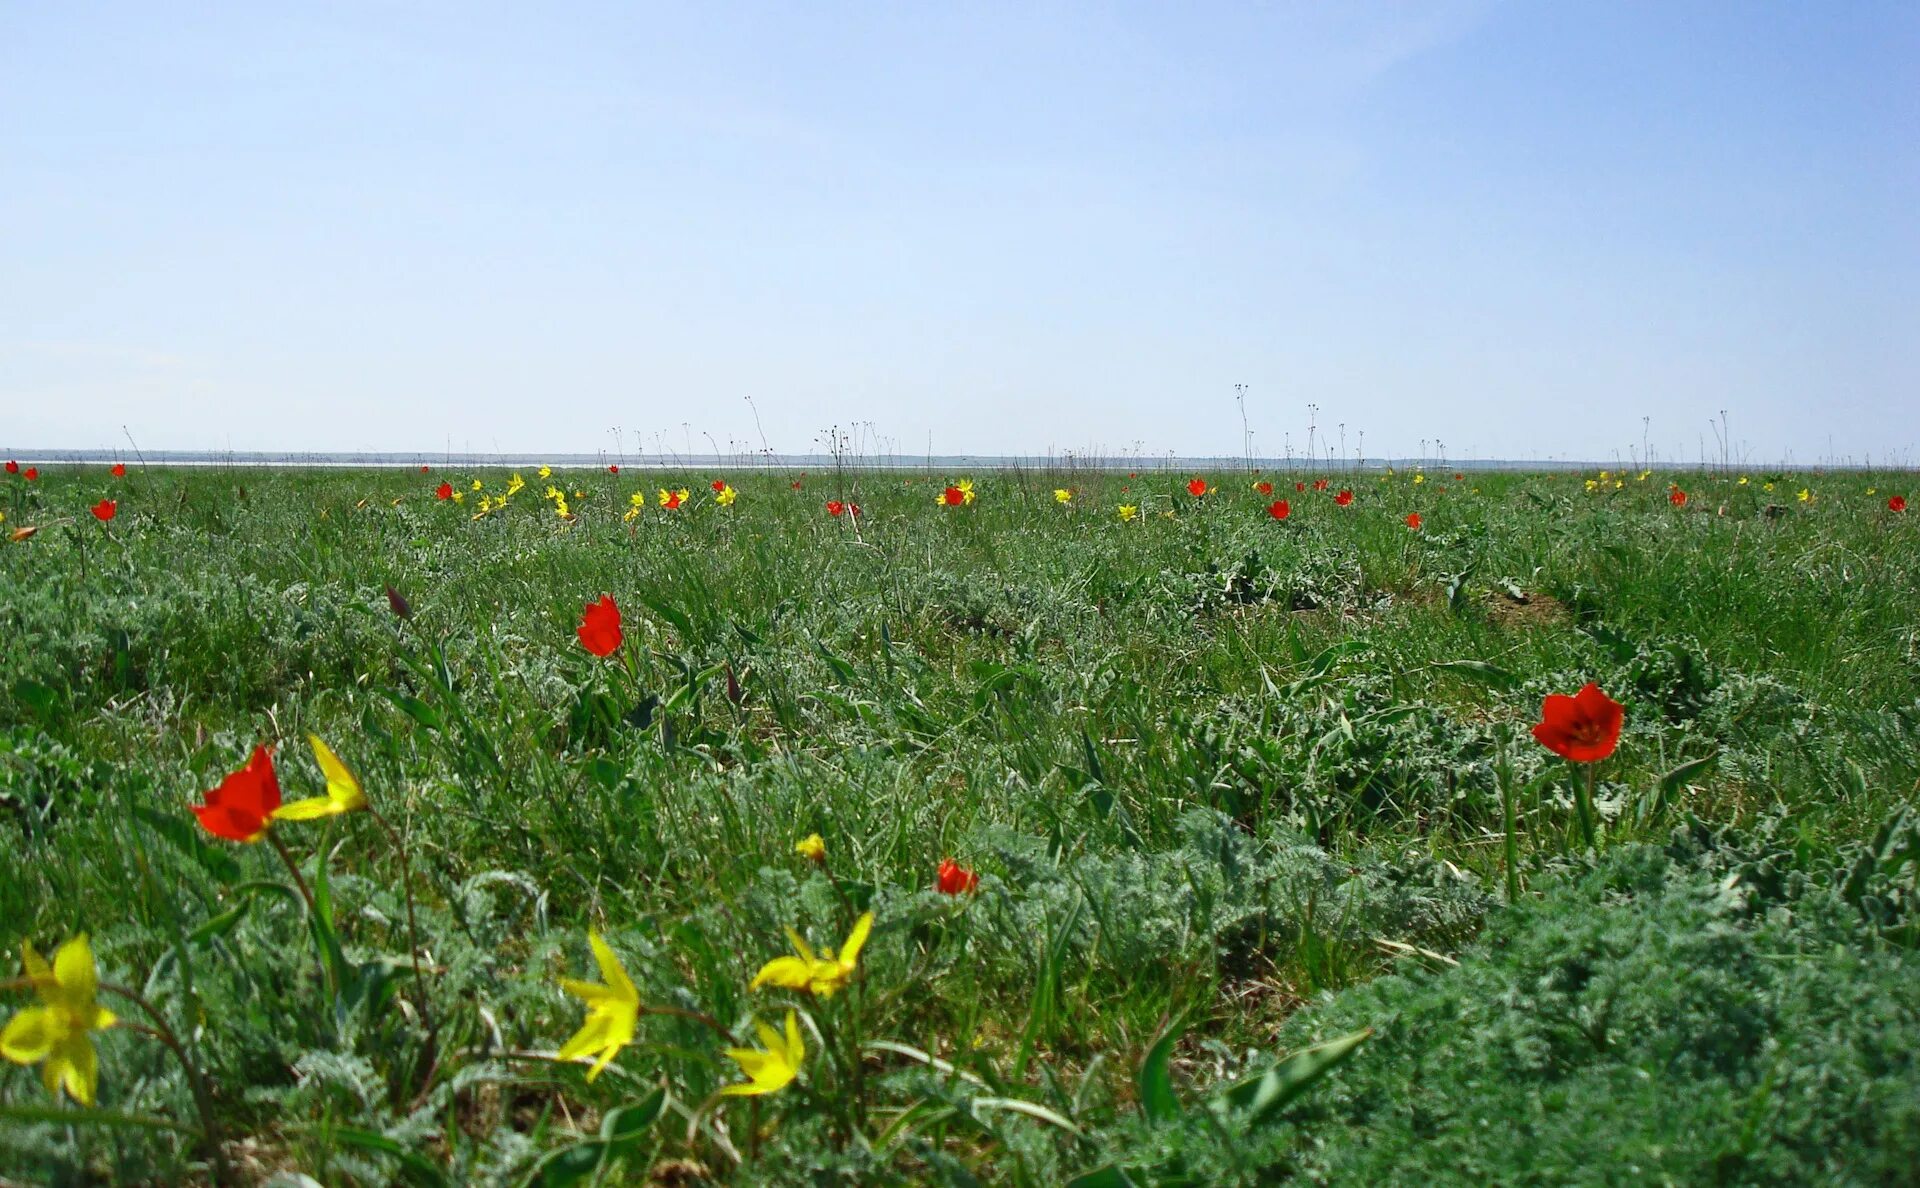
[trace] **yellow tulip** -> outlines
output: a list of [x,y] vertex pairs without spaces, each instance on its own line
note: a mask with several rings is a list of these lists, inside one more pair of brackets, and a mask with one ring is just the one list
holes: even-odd
[[1064,504],[1070,503],[1072,498],[1072,492],[1068,489],[1055,489],[1053,493],[1057,503]]
[[726,1049],[726,1055],[737,1063],[750,1080],[746,1083],[728,1085],[719,1090],[722,1096],[755,1096],[775,1092],[787,1086],[797,1077],[806,1054],[795,1012],[789,1008],[786,1015],[784,1035],[763,1023],[755,1022],[755,1028],[764,1049]]
[[323,740],[314,734],[308,734],[308,740],[327,782],[327,795],[285,803],[273,812],[272,819],[297,821],[314,819],[368,809],[370,805],[358,780]]
[[830,997],[849,982],[857,971],[859,954],[869,936],[873,922],[873,913],[869,911],[859,917],[837,956],[830,950],[822,950],[816,954],[793,928],[786,929],[796,955],[777,958],[767,963],[750,983],[750,990],[769,984],[796,990],[803,990],[822,998]]
[[824,862],[826,857],[826,849],[824,841],[820,834],[814,833],[795,844],[795,852],[817,863]]
[[43,1062],[42,1081],[50,1093],[58,1094],[62,1087],[80,1105],[93,1106],[98,1080],[98,1061],[90,1033],[113,1026],[117,1017],[96,1003],[97,969],[85,932],[62,944],[50,967],[29,944],[23,946],[24,965],[42,1004],[18,1012],[0,1033],[0,1055],[23,1066]]
[[1136,518],[1138,511],[1137,505],[1118,505],[1117,511],[1119,518],[1124,522],[1130,522]]
[[598,1059],[586,1076],[592,1081],[620,1050],[634,1039],[640,1007],[637,989],[611,949],[597,933],[589,930],[588,940],[605,983],[590,983],[562,977],[560,984],[565,991],[580,998],[587,1004],[588,1014],[583,1026],[558,1052],[560,1060],[572,1060],[589,1055],[597,1055]]

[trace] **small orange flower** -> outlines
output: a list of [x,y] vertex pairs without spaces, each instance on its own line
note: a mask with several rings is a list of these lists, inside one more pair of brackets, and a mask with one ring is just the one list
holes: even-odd
[[943,895],[957,895],[977,891],[978,875],[974,872],[962,867],[952,859],[943,859],[938,868],[936,888]]
[[274,810],[281,806],[281,793],[269,748],[263,744],[257,746],[246,766],[228,775],[219,786],[205,793],[203,804],[190,806],[204,828],[215,835],[235,842],[252,843],[264,836]]
[[587,604],[577,634],[584,647],[595,656],[606,657],[618,649],[623,640],[620,611],[611,595],[604,595],[596,602]]

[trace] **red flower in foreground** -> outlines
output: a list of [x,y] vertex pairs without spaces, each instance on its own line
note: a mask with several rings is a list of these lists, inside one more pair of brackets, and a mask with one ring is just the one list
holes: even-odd
[[1271,518],[1277,521],[1286,519],[1290,514],[1290,504],[1284,499],[1272,503],[1267,510]]
[[1314,480],[1313,487],[1314,491],[1325,491],[1330,485],[1330,480],[1326,478],[1319,478]]
[[825,505],[827,511],[829,515],[836,518],[842,516],[846,510],[846,505],[842,502],[838,500],[828,500]]
[[1416,512],[1408,515],[1405,522],[1410,529],[1417,531],[1421,529],[1423,521],[1421,515]]
[[960,866],[952,858],[942,860],[939,866],[936,887],[941,894],[954,895],[975,892],[978,884],[978,874]]
[[453,494],[453,490],[449,482],[443,482],[435,491],[435,498],[442,501],[450,500]]
[[40,475],[36,467],[28,467],[24,473],[24,478],[28,481],[36,481]]
[[1194,497],[1204,496],[1207,492],[1207,482],[1202,478],[1196,477],[1187,482],[1187,491]]
[[1683,490],[1676,487],[1671,490],[1669,496],[1669,500],[1672,505],[1676,507],[1682,507],[1688,502],[1688,494]]
[[19,473],[20,469],[18,462],[14,460],[10,460],[5,463],[5,472],[8,474],[15,474]]
[[1347,489],[1342,489],[1334,496],[1334,501],[1338,506],[1345,507],[1350,505],[1353,501],[1353,493]]
[[1273,491],[1273,486],[1271,482],[1265,481],[1261,481],[1255,484],[1255,491],[1262,496],[1271,495]]
[[611,655],[621,645],[623,638],[620,612],[611,595],[603,595],[598,602],[586,604],[582,621],[577,629],[577,633],[584,647],[595,656],[604,657]]
[[96,519],[104,523],[112,520],[117,513],[117,502],[111,499],[104,499],[91,508],[91,512]]
[[620,471],[620,467],[616,464],[610,464],[608,468],[609,474],[617,475]]
[[1896,494],[1890,497],[1887,503],[1888,510],[1894,512],[1905,512],[1907,509],[1907,502],[1904,496]]
[[124,478],[127,472],[127,469],[124,463],[117,463],[110,469],[110,474],[116,478]]
[[1548,749],[1574,762],[1591,763],[1606,759],[1616,748],[1624,718],[1623,707],[1602,692],[1596,684],[1590,682],[1575,695],[1552,694],[1545,698],[1542,709],[1542,720],[1531,729],[1534,737]]
[[204,794],[204,804],[190,806],[204,828],[219,837],[238,842],[255,842],[266,833],[272,813],[281,805],[281,794],[269,748],[259,744],[245,767],[228,775],[219,786]]
[[711,488],[715,493],[719,493],[726,489],[727,484],[724,480],[716,479],[710,484]]
[[956,507],[965,505],[965,492],[955,486],[948,486],[942,491],[941,502],[944,506]]

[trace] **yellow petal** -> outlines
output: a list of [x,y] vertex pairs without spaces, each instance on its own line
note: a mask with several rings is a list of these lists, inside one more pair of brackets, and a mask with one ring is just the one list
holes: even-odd
[[786,1037],[786,1055],[788,1064],[797,1071],[804,1061],[805,1049],[798,1023],[796,1013],[792,1010],[788,1010],[785,1023]]
[[615,1000],[615,992],[604,984],[586,982],[564,977],[559,980],[563,990],[580,998],[590,1005],[597,1005],[603,1002],[611,1002]]
[[31,1007],[18,1012],[0,1033],[0,1055],[17,1064],[30,1065],[46,1059],[64,1035],[58,1011],[44,1007]]
[[857,962],[858,956],[869,936],[874,920],[873,913],[869,911],[861,915],[853,927],[839,954],[839,964],[844,969],[851,970]]
[[608,1047],[611,1041],[611,1020],[600,1013],[589,1014],[583,1025],[559,1050],[558,1057],[562,1060],[572,1060],[589,1053],[600,1051]]
[[605,983],[619,1000],[626,1003],[637,1004],[639,998],[636,987],[624,970],[613,951],[596,932],[589,930],[589,941]]
[[98,1078],[97,1054],[90,1040],[83,1031],[72,1035],[50,1056],[43,1072],[43,1078],[51,1087],[56,1076],[70,1097],[83,1106],[93,1106]]
[[785,956],[771,960],[762,968],[750,984],[749,989],[756,989],[763,985],[769,984],[796,990],[807,989],[812,978],[813,967],[811,962],[797,957]]
[[341,802],[329,796],[322,796],[288,802],[273,811],[271,819],[281,821],[298,821],[311,820],[344,813],[349,808]]
[[37,987],[43,983],[50,983],[55,979],[52,967],[40,956],[30,943],[23,943],[23,961],[27,976],[35,982]]
[[368,808],[368,802],[359,781],[323,740],[310,732],[308,739],[317,761],[327,781],[328,796],[344,806],[336,811],[354,811]]
[[53,971],[63,999],[78,1004],[91,1005],[97,990],[97,971],[86,933],[80,933],[62,945],[54,956]]

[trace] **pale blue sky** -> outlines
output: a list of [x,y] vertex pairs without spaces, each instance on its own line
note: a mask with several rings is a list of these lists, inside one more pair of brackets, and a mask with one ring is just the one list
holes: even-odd
[[150,448],[582,450],[713,439],[758,446],[749,394],[775,450],[806,451],[826,425],[868,422],[911,453],[1092,449],[1238,453],[1233,383],[1246,382],[1257,452],[1302,446],[1310,401],[1376,456],[1440,438],[1454,455],[1606,457],[1642,440],[1690,456],[1719,408],[1755,457],[1894,454],[1920,441],[1920,5],[1528,3],[1413,5],[308,5],[0,4],[0,450],[122,445],[122,424]]

